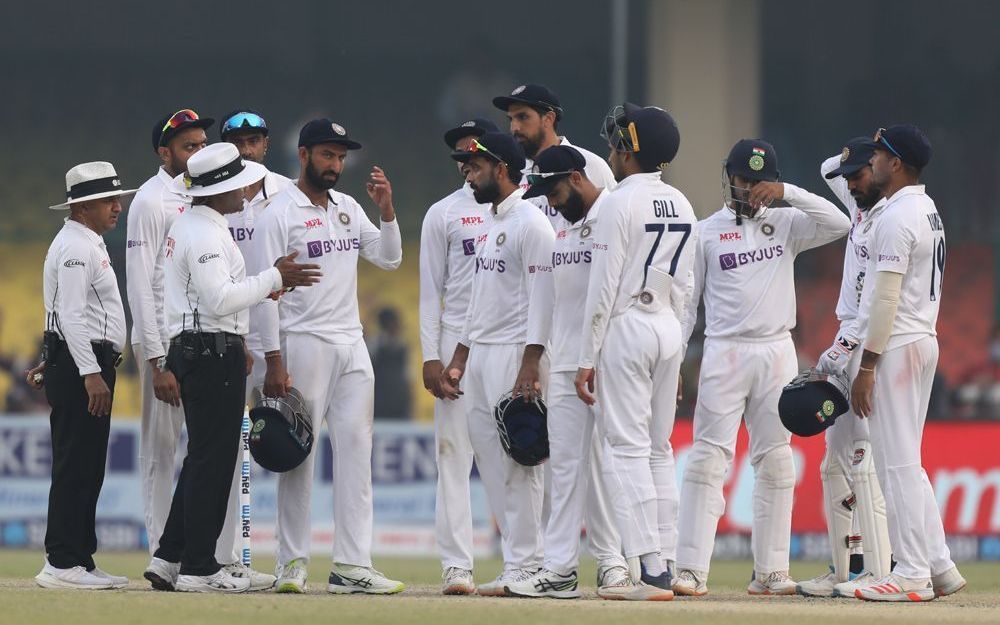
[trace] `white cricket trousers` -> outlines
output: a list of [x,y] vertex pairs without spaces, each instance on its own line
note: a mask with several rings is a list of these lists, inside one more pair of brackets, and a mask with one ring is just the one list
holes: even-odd
[[[150,556],[156,551],[166,522],[172,499],[175,474],[175,455],[184,421],[183,407],[175,407],[157,399],[154,394],[152,370],[141,344],[133,344],[133,353],[136,359],[141,388],[141,415],[139,461],[139,468],[142,481],[142,491],[145,525]],[[169,349],[169,344],[164,344],[164,350]]]
[[619,491],[609,493],[604,480],[605,460],[600,436],[594,435],[595,417],[593,409],[580,400],[575,389],[575,371],[552,372],[549,379],[547,420],[550,454],[548,464],[550,475],[550,511],[544,535],[544,568],[565,575],[576,570],[579,562],[581,528],[585,522],[590,551],[600,566],[625,566],[620,537],[612,513],[612,509],[625,505]]
[[725,475],[732,463],[741,419],[745,419],[750,439],[750,460],[755,473],[751,543],[757,575],[788,570],[793,497],[795,478],[789,433],[780,422],[776,406],[782,389],[797,374],[797,357],[793,341],[788,335],[776,339],[755,341],[744,339],[708,338],[704,345],[694,423],[694,441],[685,466],[681,495],[677,568],[708,573],[718,521],[725,508],[723,489]]
[[886,502],[890,544],[896,562],[895,573],[906,578],[923,579],[943,573],[955,565],[946,544],[942,520],[929,479],[921,464],[921,443],[933,379],[938,359],[937,337],[927,336],[916,341],[884,352],[877,363],[870,428],[872,445],[876,469]]
[[[870,441],[870,433],[868,419],[859,419],[850,407],[846,413],[837,418],[833,425],[825,430],[826,456],[837,462],[840,466],[849,483],[853,483],[851,470],[856,441]],[[858,347],[851,355],[845,372],[849,380],[853,380],[857,373],[860,366],[861,355],[863,348]]]
[[[473,571],[473,528],[471,506],[470,477],[474,459],[473,449],[469,434],[468,397],[463,396],[455,400],[435,399],[434,416],[437,467],[438,473],[436,494],[435,517],[436,540],[443,568],[455,567]],[[458,334],[442,328],[439,354],[448,359],[454,352],[459,340]]]
[[[229,504],[226,515],[224,525],[216,545],[216,559],[219,563],[224,565],[242,561],[241,553],[242,533],[242,517],[240,513],[240,503],[242,472],[242,459],[243,449],[241,441],[229,498]],[[246,397],[247,407],[251,405],[253,387],[262,387],[266,371],[266,364],[262,351],[258,350],[251,352],[254,364],[250,375],[247,380],[247,393]]]
[[501,445],[493,412],[494,406],[503,394],[512,390],[520,365],[524,346],[519,344],[486,344],[473,342],[462,383],[468,405],[469,435],[478,469],[492,511],[501,532],[501,549],[504,561],[504,570],[538,568],[542,562],[542,539],[541,524],[543,489],[543,472],[541,466],[527,467],[519,464],[506,455]]
[[287,333],[283,340],[282,351],[293,386],[299,390],[312,417],[314,434],[318,437],[312,451],[301,465],[278,476],[277,503],[278,564],[283,565],[297,558],[309,559],[310,553],[311,525],[310,507],[314,468],[321,427],[325,420],[329,433],[333,456],[334,523],[333,562],[370,568],[373,518],[371,470],[374,388],[374,376],[369,354],[362,339],[352,344],[331,344],[313,335],[300,333]]
[[605,340],[597,360],[595,389],[598,430],[604,440],[608,467],[605,471],[608,491],[621,494],[623,504],[615,506],[625,556],[630,558],[650,553],[659,553],[664,560],[672,560],[676,549],[678,502],[673,451],[670,441],[676,413],[676,397],[679,373],[682,360],[680,324],[671,310],[649,313],[633,308],[610,320]]

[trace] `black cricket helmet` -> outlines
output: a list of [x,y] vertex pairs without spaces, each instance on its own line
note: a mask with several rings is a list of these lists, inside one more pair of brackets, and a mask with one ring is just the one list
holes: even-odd
[[539,398],[534,401],[528,401],[522,396],[508,392],[499,399],[494,408],[494,414],[501,443],[506,454],[519,464],[526,466],[537,466],[549,458],[549,445],[547,427],[547,408],[544,402]]
[[286,472],[300,465],[312,450],[314,439],[311,415],[308,413],[301,393],[293,387],[284,398],[265,397],[258,386],[252,393],[252,407],[249,413],[251,424],[249,439],[249,447],[254,460],[262,467],[273,472]]
[[819,434],[834,424],[835,420],[849,410],[849,384],[846,377],[822,373],[814,369],[806,369],[785,386],[779,399],[778,408],[780,420],[787,430],[799,436],[807,437]]

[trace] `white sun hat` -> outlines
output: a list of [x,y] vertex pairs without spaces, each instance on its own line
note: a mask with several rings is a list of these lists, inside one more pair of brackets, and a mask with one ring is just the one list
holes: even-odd
[[113,165],[108,162],[97,161],[80,164],[70,169],[65,175],[67,202],[48,207],[54,210],[67,210],[71,204],[90,200],[136,193],[136,189],[126,190],[122,189],[122,183]]
[[223,142],[210,145],[200,150],[190,157],[187,163],[187,172],[174,178],[171,190],[180,194],[195,197],[203,197],[224,193],[245,187],[260,181],[265,177],[267,170],[263,165],[242,159],[238,150],[233,144]]

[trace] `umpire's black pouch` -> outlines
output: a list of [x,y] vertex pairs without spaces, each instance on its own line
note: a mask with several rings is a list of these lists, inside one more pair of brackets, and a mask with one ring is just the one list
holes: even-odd
[[50,331],[43,332],[42,355],[42,359],[47,365],[51,365],[59,355],[60,350],[67,346],[55,331]]

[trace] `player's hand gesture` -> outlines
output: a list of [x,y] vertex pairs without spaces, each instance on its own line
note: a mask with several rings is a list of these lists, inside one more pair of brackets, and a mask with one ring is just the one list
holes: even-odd
[[395,217],[394,207],[392,201],[392,191],[391,184],[384,171],[379,166],[373,166],[366,187],[367,192],[370,197],[380,209],[381,216],[381,220],[385,222],[392,221]]
[[854,412],[861,418],[867,418],[871,413],[872,403],[871,399],[873,390],[875,383],[875,375],[873,370],[859,370],[859,371],[853,382],[851,393],[851,402]]
[[748,201],[751,206],[756,209],[771,206],[775,201],[783,198],[784,192],[784,184],[780,182],[761,181],[754,185],[749,192]]
[[579,368],[575,380],[575,385],[578,397],[588,406],[592,406],[596,403],[596,399],[594,395],[595,385],[595,370],[592,368]]
[[282,279],[282,285],[286,288],[293,288],[298,286],[306,287],[319,282],[322,274],[319,270],[320,266],[316,264],[299,264],[294,261],[300,252],[294,250],[286,256],[279,258],[274,265],[278,269]]
[[430,392],[435,398],[443,399],[444,395],[441,388],[441,381],[444,370],[444,364],[439,360],[429,360],[423,364],[422,375],[424,388]]
[[460,389],[459,385],[464,373],[463,368],[458,366],[453,362],[449,367],[442,372],[439,385],[443,398],[454,400],[458,398],[465,393]]
[[520,396],[524,397],[526,401],[534,401],[541,396],[541,389],[539,369],[536,363],[524,363],[521,367],[516,379],[512,392],[513,396]]
[[38,389],[42,387],[44,378],[44,371],[46,364],[44,361],[32,368],[24,371],[26,378],[26,382],[33,388]]

